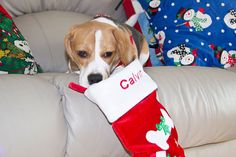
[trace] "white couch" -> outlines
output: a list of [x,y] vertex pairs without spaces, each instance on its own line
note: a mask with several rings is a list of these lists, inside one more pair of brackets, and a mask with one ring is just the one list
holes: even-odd
[[[18,27],[28,41],[32,50],[34,56],[43,69],[44,73],[31,76],[21,75],[1,75],[0,78],[1,99],[0,104],[0,157],[116,157],[124,157],[129,156],[124,149],[104,116],[97,106],[89,101],[81,94],[71,90],[67,86],[68,82],[73,81],[77,82],[79,77],[75,74],[66,74],[67,66],[64,51],[63,39],[70,26],[74,24],[78,24],[91,19],[96,13],[107,13],[121,21],[127,19],[121,6],[118,11],[114,9],[120,1],[113,0],[5,0],[0,0],[0,2],[12,15]],[[236,156],[236,70],[232,68],[232,71],[215,68],[197,67],[166,67],[157,67],[145,68],[145,70],[156,82],[158,86],[158,97],[161,103],[166,107],[174,121],[179,134],[179,140],[185,151],[187,157],[209,157]]]

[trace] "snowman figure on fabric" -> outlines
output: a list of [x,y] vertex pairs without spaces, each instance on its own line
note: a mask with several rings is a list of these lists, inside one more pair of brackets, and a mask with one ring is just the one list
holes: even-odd
[[25,59],[25,60],[28,65],[25,67],[24,74],[32,75],[36,73],[37,73],[37,65],[32,58],[28,57]]
[[180,8],[180,9],[177,14],[177,18],[182,19],[186,21],[187,21],[182,24],[176,25],[179,26],[184,25],[188,27],[192,27],[195,28],[196,31],[202,31],[206,28],[210,26],[212,24],[212,20],[210,16],[208,14],[204,14],[204,9],[202,8],[200,8],[196,13],[194,9],[192,9]]
[[236,52],[235,50],[231,50],[227,51],[219,46],[216,46],[212,44],[208,46],[214,51],[215,55],[215,57],[219,60],[220,64],[222,64],[224,68],[227,68],[235,66],[233,65],[236,64]]
[[[87,88],[82,87],[72,82],[68,85],[72,89],[79,92],[83,92],[88,99],[97,104],[106,117],[111,124],[114,131],[127,151],[134,157],[165,157],[169,156],[174,157],[185,157],[183,148],[178,143],[178,135],[175,127],[165,108],[156,100],[156,93],[157,85],[145,72],[140,62],[136,59],[126,67],[121,67],[115,70],[115,72],[107,79],[92,85]],[[109,95],[109,99],[107,99],[107,95]]]
[[[33,74],[37,73],[37,66],[33,58],[31,57],[33,56],[26,56],[25,60],[24,58],[25,64],[27,64],[26,68],[25,66],[24,74]],[[27,53],[31,54],[31,50],[27,41],[25,40],[15,40],[14,43],[14,45],[20,49],[21,50]]]
[[152,15],[154,16],[158,11],[158,8],[161,2],[160,0],[151,0],[149,3],[149,5],[148,12]]
[[178,46],[171,49],[167,52],[167,57],[169,58],[173,58],[174,62],[175,65],[179,66],[184,65],[184,66],[191,65],[193,64],[195,60],[195,56],[197,56],[197,54],[196,49],[190,49],[190,48],[185,46],[185,44],[182,44]]
[[25,40],[15,40],[14,43],[15,46],[24,51],[28,53],[32,52],[31,51],[31,50],[27,41]]
[[163,31],[158,31],[158,32],[154,34],[152,38],[150,40],[149,47],[151,48],[155,48],[157,57],[161,57],[160,56],[163,51],[164,42],[166,37],[165,36],[165,32]]
[[164,62],[164,59],[162,54],[163,52],[164,43],[166,36],[165,37],[165,32],[163,31],[159,31],[158,33],[154,34],[152,38],[150,39],[149,46],[150,48],[154,48],[155,50],[156,57],[159,58],[160,61],[163,62]]
[[228,10],[230,11],[225,15],[224,20],[225,24],[230,28],[232,29],[236,29],[236,11],[234,9],[230,9],[232,10]]

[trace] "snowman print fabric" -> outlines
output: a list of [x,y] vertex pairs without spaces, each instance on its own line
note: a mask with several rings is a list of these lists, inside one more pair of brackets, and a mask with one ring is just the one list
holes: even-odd
[[228,0],[192,0],[186,1],[164,0],[139,0],[140,3],[145,11],[154,35],[162,34],[162,41],[163,43],[162,52],[164,59],[165,65],[182,66],[210,66],[226,68],[232,67],[236,62],[236,1]]
[[36,63],[35,59],[32,54],[32,52],[27,42],[24,37],[19,30],[12,19],[12,18],[2,6],[0,4],[0,74],[23,74],[32,75],[37,73],[42,72],[42,70],[38,64]]

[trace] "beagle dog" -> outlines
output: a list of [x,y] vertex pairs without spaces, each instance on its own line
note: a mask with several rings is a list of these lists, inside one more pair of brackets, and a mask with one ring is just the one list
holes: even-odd
[[64,41],[66,52],[68,59],[68,65],[71,72],[80,72],[79,80],[79,84],[87,88],[91,84],[99,82],[109,77],[113,70],[120,64],[125,66],[127,65],[137,58],[138,58],[143,66],[149,57],[149,51],[148,44],[143,35],[130,26],[126,24],[119,24],[109,18],[105,17],[98,17],[90,21],[79,25],[73,26],[66,35]]

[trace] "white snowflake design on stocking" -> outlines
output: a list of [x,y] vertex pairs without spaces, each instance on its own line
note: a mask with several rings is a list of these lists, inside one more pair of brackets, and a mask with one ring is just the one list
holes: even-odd
[[167,142],[171,133],[171,129],[174,128],[174,124],[172,120],[166,112],[165,110],[161,109],[161,112],[163,117],[161,117],[161,121],[158,125],[157,123],[157,131],[151,130],[146,133],[146,138],[148,142],[155,144],[159,147],[165,151],[156,152],[156,156],[161,157],[166,157],[166,151],[169,147],[169,144]]

